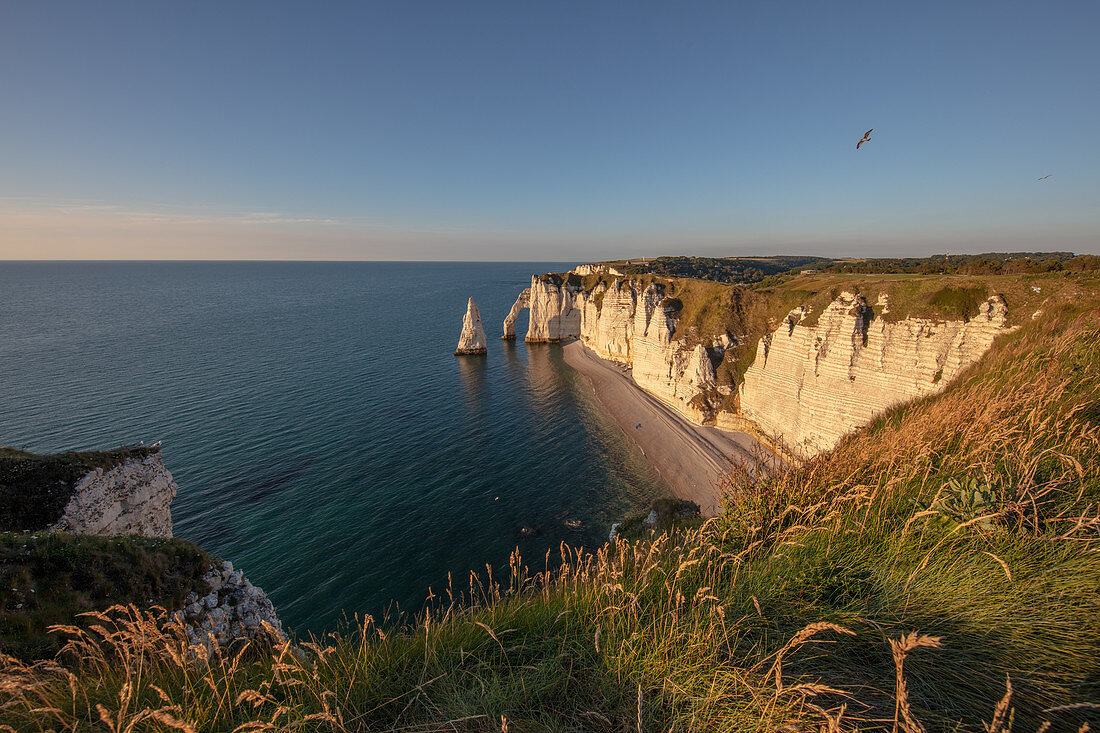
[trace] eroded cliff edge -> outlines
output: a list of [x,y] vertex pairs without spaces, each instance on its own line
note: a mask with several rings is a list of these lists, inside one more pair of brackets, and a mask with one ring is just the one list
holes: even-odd
[[[710,332],[681,322],[686,306],[675,280],[610,278],[604,273],[583,277],[569,273],[532,276],[531,285],[521,293],[504,324],[504,338],[512,336],[518,310],[531,309],[526,342],[552,342],[579,339],[599,356],[629,366],[634,382],[694,422],[753,433],[783,452],[806,458],[831,448],[846,435],[895,405],[941,391],[954,377],[983,356],[998,335],[1007,332],[1007,305],[1001,296],[987,295],[974,301],[976,313],[957,318],[903,317],[891,312],[891,297],[882,291],[872,304],[858,293],[841,290],[822,306],[821,298],[798,305],[783,318],[768,317],[764,307],[738,321],[740,333],[721,329]],[[694,311],[729,307],[725,304],[694,302]],[[711,289],[711,299],[727,298],[728,291]],[[776,303],[798,301],[788,293]]]
[[60,638],[46,633],[50,625],[78,623],[80,613],[105,609],[115,604],[164,607],[182,623],[195,650],[211,650],[245,641],[285,637],[271,599],[229,563],[211,556],[192,543],[172,537],[171,502],[179,489],[156,447],[136,446],[115,451],[40,455],[0,446],[0,651],[32,659],[54,653]]
[[136,534],[153,537],[172,537],[172,520],[170,506],[178,490],[178,486],[164,464],[160,454],[156,452],[143,458],[138,457],[130,458],[111,468],[96,467],[83,476],[73,488],[71,497],[59,519],[50,526],[48,530],[95,535],[129,535]]

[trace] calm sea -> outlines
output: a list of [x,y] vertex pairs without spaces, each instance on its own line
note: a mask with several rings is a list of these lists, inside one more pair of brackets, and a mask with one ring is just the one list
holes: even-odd
[[[355,612],[379,615],[394,602],[402,610],[419,610],[428,590],[444,587],[449,572],[461,586],[472,570],[504,566],[516,545],[533,568],[562,541],[592,547],[604,539],[612,522],[661,494],[661,485],[635,448],[601,413],[584,378],[563,363],[559,346],[502,342],[500,322],[532,273],[566,269],[561,263],[0,263],[0,443],[40,452],[95,449],[163,439],[163,458],[181,487],[173,507],[176,534],[234,562],[270,594],[285,624],[300,633],[329,631]],[[453,357],[466,301],[472,295],[480,307],[490,342],[487,357]],[[541,527],[540,536],[519,537],[523,524]],[[565,526],[566,518],[584,522],[579,532]],[[516,326],[521,338],[526,331],[526,311]]]

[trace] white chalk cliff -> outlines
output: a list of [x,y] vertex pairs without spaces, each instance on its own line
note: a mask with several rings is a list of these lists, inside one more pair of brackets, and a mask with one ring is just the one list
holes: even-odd
[[464,316],[458,344],[455,355],[472,354],[485,354],[487,350],[487,342],[479,311],[472,297],[468,301],[467,311]]
[[533,276],[529,291],[529,301],[530,315],[528,332],[525,341],[530,342],[548,342],[559,341],[580,336],[581,317],[585,296],[581,288],[562,280],[558,275]]
[[524,307],[531,308],[527,342],[552,342],[578,338],[601,357],[630,366],[634,381],[693,421],[755,432],[807,456],[829,449],[845,435],[892,406],[942,390],[962,370],[979,359],[1005,327],[1007,307],[995,296],[982,305],[979,315],[971,320],[939,322],[915,317],[887,324],[862,298],[844,292],[823,311],[815,325],[801,325],[807,313],[797,308],[782,325],[755,345],[756,357],[739,388],[740,414],[718,412],[721,396],[716,383],[715,366],[734,343],[726,333],[718,336],[709,352],[705,345],[674,338],[677,314],[659,286],[616,281],[585,292],[578,282],[555,275],[532,276],[531,286],[521,294],[504,324],[504,337],[514,336],[515,315]]
[[755,360],[745,374],[740,403],[743,415],[796,451],[809,456],[831,448],[855,428],[867,424],[876,415],[900,403],[940,391],[966,367],[978,360],[1006,328],[1007,306],[995,295],[981,305],[979,315],[968,321],[937,322],[917,317],[890,323],[875,317],[865,300],[845,291],[822,311],[816,325],[801,325],[807,314],[801,308],[791,312],[784,324],[758,343]]
[[[530,316],[527,343],[552,342],[578,338],[601,357],[630,365],[635,383],[665,401],[696,422],[704,422],[713,418],[716,390],[714,367],[705,349],[700,345],[690,347],[682,340],[673,339],[675,315],[659,286],[651,284],[639,293],[635,285],[614,280],[610,286],[598,285],[588,292],[557,275],[533,276],[527,297]],[[512,316],[505,324],[505,337],[516,320]],[[524,306],[522,293],[512,310],[517,311]]]
[[131,458],[108,470],[98,468],[85,475],[76,485],[60,519],[48,529],[79,534],[102,535],[125,535],[136,534],[157,537],[172,537],[172,522],[170,505],[178,489],[176,482],[164,465],[159,452],[144,458]]

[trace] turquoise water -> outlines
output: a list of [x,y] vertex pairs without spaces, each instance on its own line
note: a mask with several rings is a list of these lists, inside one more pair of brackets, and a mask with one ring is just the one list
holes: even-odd
[[[588,382],[562,362],[560,347],[499,341],[500,322],[532,273],[566,269],[561,263],[0,263],[0,443],[42,452],[104,448],[163,439],[163,456],[181,488],[173,506],[176,533],[235,563],[270,594],[285,624],[299,633],[331,631],[346,614],[419,609],[429,588],[444,587],[449,572],[461,586],[471,571],[505,564],[516,546],[534,568],[562,541],[591,547],[605,539],[611,523],[662,493],[659,482],[640,454],[595,405]],[[478,302],[490,342],[486,357],[452,356],[469,296]],[[540,526],[541,536],[519,537],[524,524]],[[581,519],[583,530],[569,530],[564,519]],[[526,311],[516,326],[521,338],[526,329]]]

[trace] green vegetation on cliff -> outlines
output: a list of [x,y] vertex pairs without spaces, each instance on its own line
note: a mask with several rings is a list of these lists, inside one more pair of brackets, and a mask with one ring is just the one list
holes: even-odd
[[212,559],[196,545],[187,541],[140,537],[94,537],[44,531],[60,519],[76,485],[89,472],[99,468],[107,471],[132,458],[143,459],[160,451],[158,447],[134,446],[108,451],[41,455],[9,447],[0,447],[0,652],[27,659],[54,655],[63,640],[47,631],[54,624],[72,624],[81,613],[103,609],[114,604],[160,605],[175,610],[189,591],[195,590]]
[[830,262],[827,258],[808,256],[781,256],[759,257],[724,258],[666,256],[653,259],[639,271],[663,276],[705,279],[725,283],[752,283],[761,281],[764,277],[802,268],[815,268]]
[[367,618],[296,653],[290,647],[204,662],[185,653],[179,632],[155,614],[120,610],[76,638],[81,659],[30,667],[8,660],[0,673],[9,701],[0,704],[0,722],[18,730],[93,729],[109,719],[113,730],[260,730],[559,731],[990,730],[1076,731],[1085,720],[1100,724],[1100,395],[1100,298],[1087,294],[1044,305],[1043,317],[1025,321],[943,393],[888,413],[826,454],[771,477],[733,470],[726,513],[700,526],[607,545],[594,555],[565,549],[561,570],[534,575],[517,556],[509,579],[484,578],[465,592],[445,587],[432,611],[404,628],[380,628]]
[[0,652],[27,659],[49,657],[59,650],[62,639],[56,634],[46,633],[51,625],[75,623],[79,614],[104,609],[115,604],[157,605],[173,610],[180,608],[186,594],[201,587],[200,579],[214,560],[193,543],[184,540],[140,537],[102,537],[55,533],[0,533]]

